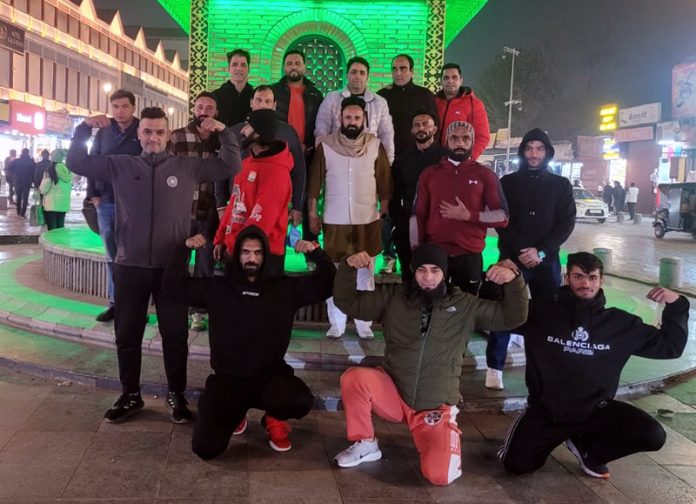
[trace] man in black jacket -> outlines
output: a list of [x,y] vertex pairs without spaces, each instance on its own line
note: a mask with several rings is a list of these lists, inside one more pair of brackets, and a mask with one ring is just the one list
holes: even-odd
[[29,193],[34,179],[35,171],[35,160],[30,156],[28,148],[23,148],[20,157],[15,160],[12,164],[12,169],[14,172],[14,186],[16,198],[16,212],[19,217],[25,217],[28,206]]
[[250,110],[250,101],[253,95],[254,89],[248,82],[248,78],[250,63],[250,53],[243,49],[236,49],[227,53],[228,69],[230,75],[230,79],[213,92],[218,106],[218,120],[228,127],[243,121]]
[[[322,94],[306,76],[307,67],[304,53],[298,49],[292,49],[285,53],[283,60],[284,76],[280,81],[273,86],[276,102],[276,114],[280,120],[286,122],[295,129],[301,143],[305,159],[305,167],[310,168],[314,152],[315,144],[314,130],[317,113],[323,98]],[[294,206],[290,213],[294,226],[302,222],[302,236],[304,240],[315,241],[318,237],[309,230],[307,204],[305,200],[301,209]],[[305,179],[309,181],[309,175]]]
[[411,262],[411,246],[409,236],[409,223],[412,212],[412,207],[420,174],[427,168],[438,163],[442,157],[446,155],[447,150],[435,141],[437,130],[437,113],[426,109],[417,109],[412,118],[410,133],[414,141],[412,147],[397,157],[392,165],[392,176],[394,187],[393,196],[389,206],[391,221],[394,225],[393,238],[401,266],[402,280],[406,283],[410,282],[413,276],[410,266]]
[[665,304],[660,329],[643,323],[640,318],[617,308],[605,308],[601,260],[592,254],[582,252],[569,255],[567,266],[567,286],[560,288],[556,299],[532,298],[528,320],[519,331],[525,336],[526,363],[526,384],[529,391],[528,407],[513,423],[499,456],[505,468],[516,474],[533,472],[542,467],[553,449],[562,443],[576,456],[584,472],[592,477],[609,478],[607,463],[636,452],[660,450],[665,441],[665,430],[650,415],[631,405],[614,400],[622,370],[631,355],[655,359],[673,359],[681,355],[687,342],[689,303],[686,298],[662,287],[653,288],[646,296],[652,301]]
[[[316,273],[302,276],[270,276],[266,267],[269,248],[268,240],[261,228],[250,226],[241,231],[235,243],[234,251],[226,265],[226,276],[211,278],[191,278],[186,276],[185,249],[167,271],[164,282],[165,288],[179,294],[187,304],[208,309],[210,325],[210,347],[211,363],[214,373],[208,376],[199,404],[192,442],[193,451],[205,461],[221,455],[227,448],[231,435],[243,433],[247,426],[246,415],[250,407],[266,411],[262,423],[268,434],[270,446],[277,451],[288,451],[292,446],[287,434],[290,430],[287,419],[304,417],[312,408],[313,396],[305,383],[297,377],[284,359],[290,340],[295,312],[301,307],[326,300],[331,294],[336,270],[328,255],[315,244],[299,239],[294,249],[299,253],[307,253],[318,265]],[[198,248],[206,243],[201,234],[186,240],[187,247]]]
[[[524,136],[518,151],[520,162],[519,171],[505,176],[501,179],[501,185],[508,203],[510,217],[506,228],[498,228],[500,259],[511,259],[520,270],[529,286],[532,298],[553,297],[561,282],[561,270],[559,256],[560,248],[574,230],[576,209],[571,186],[568,179],[551,173],[547,166],[554,156],[554,149],[546,133],[539,129],[533,129]],[[485,383],[485,387],[499,390],[503,389],[502,373],[511,332],[493,332],[489,335],[486,356],[488,368]]]

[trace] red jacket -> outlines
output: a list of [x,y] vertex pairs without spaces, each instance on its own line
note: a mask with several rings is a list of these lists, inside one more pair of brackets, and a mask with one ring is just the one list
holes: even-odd
[[214,241],[215,245],[224,244],[228,251],[234,250],[235,240],[241,230],[250,225],[255,225],[262,229],[268,237],[271,255],[283,255],[285,251],[285,240],[288,222],[288,207],[292,194],[290,172],[295,164],[285,142],[278,142],[284,147],[267,151],[266,156],[259,157],[249,156],[242,161],[242,169],[234,178],[231,197],[217,231]]
[[[457,166],[444,157],[439,163],[428,168],[420,175],[415,203],[415,213],[418,230],[418,243],[434,243],[440,246],[451,256],[476,253],[481,253],[485,246],[487,227],[506,227],[508,220],[507,204],[496,175],[488,168],[472,160],[465,161]],[[440,211],[440,202],[445,201],[455,205],[457,196],[471,213],[470,221],[460,221],[442,217]]]
[[474,144],[472,151],[472,159],[475,160],[481,155],[488,145],[490,138],[489,123],[487,113],[483,102],[477,98],[471,89],[467,87],[461,87],[458,96],[448,101],[445,96],[442,90],[436,94],[436,103],[440,124],[441,144],[446,146],[446,132],[448,125],[455,121],[466,121],[472,125],[475,133]]

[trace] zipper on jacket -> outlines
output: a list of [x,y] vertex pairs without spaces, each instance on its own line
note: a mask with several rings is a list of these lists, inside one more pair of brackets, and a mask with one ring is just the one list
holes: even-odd
[[153,259],[153,245],[154,223],[154,211],[155,181],[155,156],[153,153],[151,157],[152,165],[152,169],[151,200],[150,204],[151,208],[150,225],[150,245],[149,262],[149,266],[152,267]]
[[415,380],[413,390],[413,394],[411,406],[412,409],[415,409],[415,405],[416,401],[418,384],[420,378],[420,374],[425,345],[426,341],[431,329],[433,321],[432,317],[435,313],[431,314],[431,319],[425,334],[421,339],[421,343],[420,347]]

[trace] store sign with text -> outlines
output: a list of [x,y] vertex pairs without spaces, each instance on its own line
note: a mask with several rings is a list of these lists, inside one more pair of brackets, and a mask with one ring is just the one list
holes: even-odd
[[654,139],[654,129],[651,125],[646,127],[633,128],[616,130],[614,132],[614,141],[617,143],[639,141],[648,141]]
[[46,112],[46,131],[52,133],[63,135],[71,135],[71,125],[72,125],[70,116],[66,110],[62,112]]
[[10,126],[12,129],[22,133],[33,135],[44,133],[46,128],[46,112],[44,108],[34,105],[14,100],[10,100],[10,111],[11,115],[10,122]]
[[661,103],[651,103],[649,104],[628,108],[623,108],[619,110],[619,128],[657,123],[661,121],[662,111]]
[[3,47],[17,53],[22,54],[25,52],[25,31],[19,27],[0,19],[0,47]]
[[672,119],[682,119],[696,117],[696,62],[691,62],[673,66],[672,77]]

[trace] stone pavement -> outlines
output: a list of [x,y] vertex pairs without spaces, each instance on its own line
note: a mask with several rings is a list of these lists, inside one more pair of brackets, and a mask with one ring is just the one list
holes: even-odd
[[556,449],[546,465],[535,474],[521,477],[508,476],[497,463],[496,450],[502,443],[514,413],[460,413],[463,476],[448,487],[435,487],[422,480],[418,465],[418,457],[405,426],[376,420],[376,428],[384,459],[351,469],[338,469],[332,466],[332,457],[346,446],[343,414],[314,411],[302,421],[292,421],[293,450],[280,454],[270,450],[259,422],[260,412],[251,412],[248,432],[232,440],[226,454],[211,462],[200,461],[190,450],[191,425],[173,425],[166,416],[162,398],[146,397],[146,410],[122,425],[106,424],[101,418],[115,394],[93,388],[33,378],[0,368],[0,504],[96,503],[150,504],[277,503],[472,503],[626,503],[696,503],[696,379],[659,394],[636,401],[637,405],[654,415],[658,408],[674,411],[674,418],[657,417],[668,431],[667,445],[659,452],[634,455],[609,464],[612,477],[607,481],[592,479],[582,474],[574,457],[562,447]]

